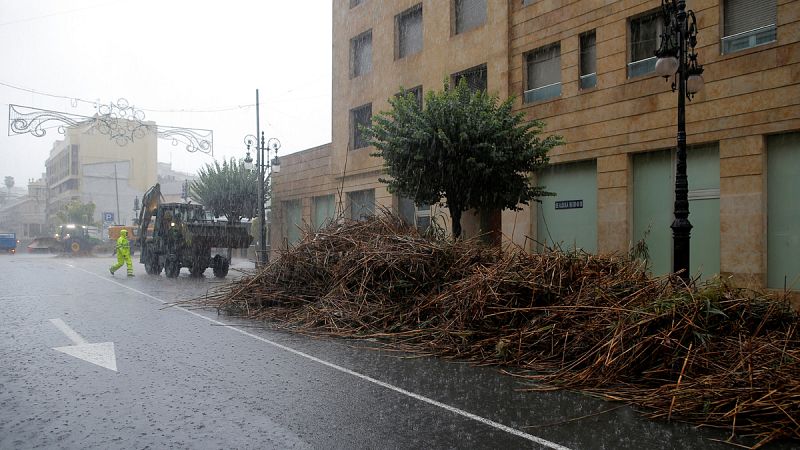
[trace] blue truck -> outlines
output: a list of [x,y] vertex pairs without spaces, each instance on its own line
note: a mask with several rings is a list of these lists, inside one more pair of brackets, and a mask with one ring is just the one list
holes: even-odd
[[16,238],[15,233],[0,233],[0,253],[8,253],[15,254],[17,245],[19,242]]

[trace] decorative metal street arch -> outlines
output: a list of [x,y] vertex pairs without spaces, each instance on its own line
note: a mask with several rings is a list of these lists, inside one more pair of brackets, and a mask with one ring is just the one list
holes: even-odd
[[155,134],[158,139],[170,140],[173,145],[185,145],[187,151],[213,155],[213,131],[209,130],[158,125],[146,122],[144,112],[133,107],[124,98],[120,98],[117,102],[99,106],[97,115],[87,116],[11,104],[9,106],[9,122],[8,135],[31,134],[38,137],[46,136],[48,130],[54,128],[61,134],[65,134],[67,128],[89,125],[89,130],[101,133],[120,146],[142,139],[149,133]]

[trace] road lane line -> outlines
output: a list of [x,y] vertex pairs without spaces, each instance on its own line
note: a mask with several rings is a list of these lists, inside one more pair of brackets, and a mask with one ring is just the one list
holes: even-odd
[[48,320],[55,326],[72,341],[74,345],[85,345],[90,343],[86,340],[71,328],[62,320],[57,318]]
[[321,359],[270,340],[253,334],[226,323],[208,317],[196,312],[180,306],[176,306],[159,298],[95,273],[72,265],[68,266],[117,285],[163,304],[182,311],[207,321],[224,327],[259,341],[333,369],[350,375],[401,394],[443,409],[450,412],[470,419],[554,450],[572,450],[567,447],[527,433],[491,420],[404,389],[327,361]]

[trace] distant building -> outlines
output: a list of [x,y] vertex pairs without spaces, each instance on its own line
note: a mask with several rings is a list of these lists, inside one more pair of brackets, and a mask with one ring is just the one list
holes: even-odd
[[0,232],[14,232],[21,241],[28,240],[46,233],[45,220],[46,194],[46,186],[44,178],[37,180],[29,179],[27,194],[12,199],[0,207]]
[[184,187],[186,182],[190,183],[198,178],[197,174],[192,174],[176,171],[172,169],[171,163],[158,162],[158,181],[165,202],[184,202]]
[[46,214],[48,224],[55,223],[57,213],[72,201],[93,202],[96,206],[93,222],[127,224],[132,223],[134,198],[156,182],[157,147],[154,121],[141,123],[120,119],[119,125],[137,127],[142,131],[131,142],[119,142],[102,133],[92,120],[66,129],[64,140],[56,141],[46,162],[47,203]]

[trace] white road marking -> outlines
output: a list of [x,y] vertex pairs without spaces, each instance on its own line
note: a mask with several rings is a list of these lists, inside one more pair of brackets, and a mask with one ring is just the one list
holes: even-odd
[[55,350],[116,372],[117,370],[114,347],[113,342],[94,343],[90,343],[81,336],[60,319],[50,319],[50,322],[55,326],[72,341],[73,345],[53,348]]
[[76,332],[69,327],[63,320],[59,319],[50,319],[50,322],[54,325],[73,342],[74,346],[88,344],[88,342]]
[[126,285],[78,267],[66,264],[71,267],[117,285],[163,304],[187,313],[207,321],[221,326],[280,349],[315,362],[338,371],[342,372],[401,394],[443,409],[535,443],[556,450],[572,450],[567,447],[530,434],[477,415],[401,388],[360,373],[321,359],[270,340],[253,334],[231,325],[205,316],[194,311],[172,304],[161,299]]

